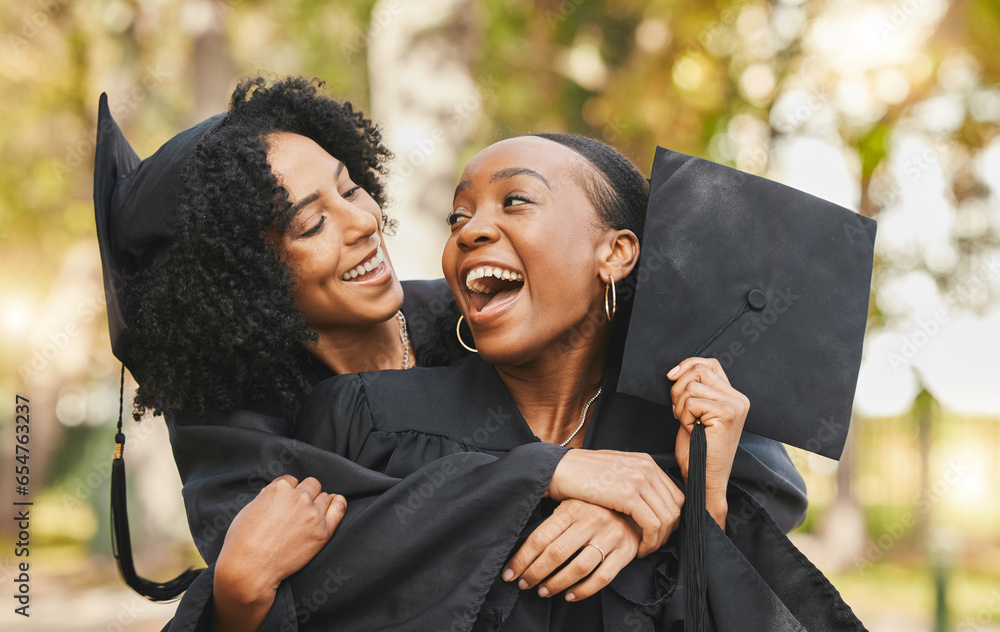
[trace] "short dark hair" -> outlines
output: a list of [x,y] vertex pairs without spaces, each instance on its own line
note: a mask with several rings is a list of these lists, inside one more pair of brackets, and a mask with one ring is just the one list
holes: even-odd
[[183,170],[176,212],[176,238],[163,262],[136,275],[125,297],[133,370],[140,385],[133,405],[136,418],[149,409],[156,414],[182,412],[198,414],[277,401],[289,409],[309,385],[302,367],[303,344],[316,339],[290,294],[294,276],[267,235],[286,232],[293,217],[289,195],[269,168],[264,137],[275,131],[291,132],[310,138],[346,166],[353,180],[382,205],[386,202],[382,180],[390,153],[383,145],[378,128],[349,102],[340,102],[322,94],[323,81],[294,76],[273,82],[260,76],[242,81],[233,93],[227,117],[201,141]]
[[617,230],[627,229],[633,232],[641,241],[649,192],[647,180],[629,160],[616,150],[600,141],[582,136],[570,134],[538,133],[532,135],[558,143],[576,152],[592,165],[595,171],[591,174],[583,174],[581,185],[605,225]]

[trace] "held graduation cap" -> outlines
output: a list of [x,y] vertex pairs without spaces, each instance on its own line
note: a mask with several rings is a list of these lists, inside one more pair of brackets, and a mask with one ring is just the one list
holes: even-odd
[[[670,406],[669,370],[689,356],[718,358],[733,387],[747,396],[751,403],[745,430],[836,459],[840,458],[848,430],[859,368],[868,309],[876,223],[845,208],[767,179],[658,147],[654,161],[637,286],[618,391]],[[695,629],[706,624],[704,576],[698,558],[703,556],[705,439],[704,428],[698,423],[692,435],[684,522],[688,536],[684,551],[695,563],[685,564],[688,586],[686,607]],[[656,329],[636,323],[657,323]]]
[[111,499],[113,549],[123,581],[137,592],[154,601],[167,601],[177,598],[202,571],[189,569],[176,578],[162,583],[150,581],[137,575],[132,558],[126,499],[126,483],[123,457],[125,438],[122,428],[124,368],[129,366],[129,343],[122,298],[131,277],[163,260],[173,239],[173,222],[183,166],[201,139],[224,119],[224,114],[217,115],[179,134],[163,145],[153,156],[140,161],[111,115],[106,94],[101,94],[99,105],[94,177],[95,217],[102,263],[112,352],[123,364],[119,415],[112,472]]

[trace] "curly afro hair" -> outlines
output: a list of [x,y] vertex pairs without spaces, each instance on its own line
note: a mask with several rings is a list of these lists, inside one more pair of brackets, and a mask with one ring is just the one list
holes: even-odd
[[136,420],[148,410],[156,414],[183,412],[198,415],[276,401],[287,411],[310,386],[303,372],[302,344],[316,340],[291,296],[294,275],[277,250],[273,235],[285,232],[293,218],[289,196],[269,168],[264,137],[280,130],[308,137],[345,164],[353,180],[383,206],[385,201],[382,179],[390,152],[383,146],[378,128],[348,102],[339,102],[322,94],[323,82],[294,76],[272,83],[259,77],[242,81],[234,92],[226,118],[200,142],[182,172],[175,222],[176,237],[164,262],[139,273],[126,290],[125,303],[131,346],[132,371],[140,385],[133,404]]

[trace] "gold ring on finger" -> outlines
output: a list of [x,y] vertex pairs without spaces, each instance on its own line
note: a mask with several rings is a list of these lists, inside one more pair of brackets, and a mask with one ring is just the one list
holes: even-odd
[[595,548],[600,552],[601,556],[601,560],[599,564],[604,562],[605,560],[605,552],[598,545],[591,543],[589,543],[585,546],[590,546]]

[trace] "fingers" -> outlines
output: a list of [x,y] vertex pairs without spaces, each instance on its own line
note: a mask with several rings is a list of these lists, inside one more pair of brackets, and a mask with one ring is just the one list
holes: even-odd
[[286,474],[278,477],[273,480],[268,486],[273,486],[277,487],[286,484],[293,488],[297,486],[299,482],[297,478],[291,475]]
[[[545,597],[557,594],[578,583],[585,578],[598,574],[605,580],[604,586],[612,580],[620,568],[614,568],[614,563],[604,568],[609,556],[617,559],[622,557],[611,543],[606,542],[602,544],[594,543],[584,543],[575,556],[567,565],[541,584],[538,591],[540,596]],[[569,599],[568,593],[566,598],[571,601],[584,597],[574,594],[574,599]],[[608,577],[608,570],[613,570]]]
[[659,527],[652,539],[647,538],[647,533],[643,531],[643,537],[638,550],[638,556],[643,557],[662,547],[670,536],[678,527],[684,498],[683,494],[672,480],[661,471],[659,476],[653,481],[651,493],[643,494],[643,498],[655,513],[659,523]]
[[310,500],[314,500],[322,491],[322,486],[316,478],[312,477],[307,477],[296,486],[296,490],[305,493]]
[[[590,574],[600,561],[601,555],[592,547],[588,547],[591,551],[581,551],[592,535],[592,530],[582,526],[575,525],[558,536],[525,570],[518,581],[518,587],[524,590],[533,588],[548,577],[571,558],[573,559],[559,572],[560,580],[556,582],[554,577],[539,588],[539,596],[546,597],[560,591]],[[610,547],[604,547],[606,551]]]
[[712,400],[720,400],[725,399],[726,395],[714,387],[698,381],[690,380],[686,380],[683,385],[676,393],[672,390],[673,410],[675,418],[680,419],[680,413],[685,410],[688,401],[692,398],[696,398]]
[[[569,587],[566,591],[566,600],[571,601],[578,601],[588,598],[607,586],[631,560],[629,556],[623,553],[619,548],[608,553],[604,561],[583,581]],[[586,548],[594,550],[592,546]]]
[[614,578],[634,557],[639,543],[640,529],[636,523],[622,514],[586,503],[570,505],[576,520],[551,542],[524,571],[517,586],[523,590],[537,588],[539,596],[548,597],[567,590],[566,600],[575,601],[589,597],[609,584]]
[[668,379],[676,381],[681,376],[691,371],[695,371],[707,377],[709,372],[710,373],[728,383],[728,378],[719,361],[715,358],[711,358],[692,357],[684,360],[672,369],[667,374]]
[[725,375],[721,375],[711,368],[711,366],[702,362],[698,362],[692,365],[686,370],[677,373],[671,389],[671,398],[675,403],[680,395],[688,388],[691,383],[699,383],[713,388],[722,393],[733,393],[732,387]]
[[[570,518],[562,512],[551,516],[541,523],[529,536],[507,565],[501,576],[506,581],[510,581],[515,578],[521,577],[527,568],[536,561],[540,554],[548,548],[570,525]],[[523,588],[527,588],[535,584],[525,584]]]
[[633,497],[627,500],[622,512],[628,515],[636,522],[642,533],[641,548],[647,552],[658,548],[657,544],[663,524],[651,505],[657,506],[658,501],[652,497],[656,496],[644,490],[639,492],[638,497]]
[[[585,598],[608,584],[625,565],[634,558],[640,540],[640,529],[635,522],[623,514],[578,500],[567,500],[560,504],[553,517],[563,514],[569,517],[541,525],[535,532],[541,531],[547,543],[524,568],[518,579],[518,587],[524,590],[537,588],[539,596],[547,597],[563,591],[572,586],[579,586],[571,600]],[[513,569],[503,575],[506,581],[514,580]]]
[[730,385],[717,360],[711,359],[689,358],[669,373],[677,379],[671,389],[674,415],[689,432],[696,421],[701,421],[707,428],[717,421],[727,422],[743,421],[749,409],[749,401],[745,396]]

